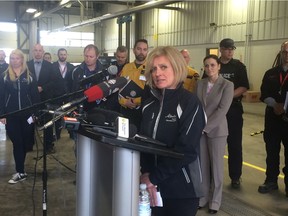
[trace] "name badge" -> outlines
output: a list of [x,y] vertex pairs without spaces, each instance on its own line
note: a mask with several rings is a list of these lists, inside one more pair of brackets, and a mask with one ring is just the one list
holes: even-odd
[[144,75],[140,75],[139,80],[144,81],[146,81],[146,77]]

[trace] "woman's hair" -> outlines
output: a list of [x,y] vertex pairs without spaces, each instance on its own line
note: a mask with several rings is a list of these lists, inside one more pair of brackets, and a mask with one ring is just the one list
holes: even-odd
[[[22,62],[21,75],[27,68],[28,70],[27,66],[24,53],[19,49],[17,49],[13,50],[10,54],[10,59],[12,55],[14,55],[18,56],[22,58]],[[11,81],[15,81],[16,80],[16,76],[15,72],[14,72],[11,64],[9,64],[8,69],[9,76]],[[27,80],[29,80],[29,73],[27,73]]]
[[173,84],[179,85],[178,84],[183,82],[187,76],[187,65],[181,53],[176,48],[169,46],[160,46],[155,48],[148,54],[147,61],[145,71],[145,75],[147,83],[151,88],[155,88],[155,86],[153,82],[152,75],[153,63],[155,58],[162,56],[166,57],[170,63],[173,69],[174,73],[175,79]]
[[203,63],[208,59],[212,59],[217,60],[215,61],[219,64],[217,65],[221,64],[220,60],[217,55],[211,54],[209,55],[208,55],[203,59]]

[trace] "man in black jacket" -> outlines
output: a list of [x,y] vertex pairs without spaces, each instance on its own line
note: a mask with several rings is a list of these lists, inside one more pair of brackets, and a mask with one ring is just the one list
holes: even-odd
[[[33,73],[37,79],[38,89],[41,98],[41,102],[54,98],[61,95],[65,94],[64,83],[63,78],[62,80],[61,75],[53,71],[52,65],[50,62],[43,60],[43,56],[44,52],[43,46],[40,44],[36,44],[33,48],[33,59],[26,63],[31,73]],[[55,153],[54,145],[53,140],[54,142],[53,133],[53,127],[49,127],[44,130],[44,144],[46,145],[47,153]],[[52,119],[52,115],[48,114],[44,116],[44,123]]]
[[265,125],[263,138],[264,138],[267,156],[266,159],[266,178],[264,184],[260,185],[258,189],[258,193],[267,193],[273,190],[278,190],[278,176],[280,172],[279,168],[280,164],[280,157],[281,141],[284,147],[284,161],[285,165],[283,169],[286,197],[288,197],[288,133],[287,135],[288,129],[287,106],[288,101],[287,97],[288,87],[288,40],[281,45],[280,58],[280,64],[268,70],[263,77],[261,88],[261,100],[266,104],[265,117]]

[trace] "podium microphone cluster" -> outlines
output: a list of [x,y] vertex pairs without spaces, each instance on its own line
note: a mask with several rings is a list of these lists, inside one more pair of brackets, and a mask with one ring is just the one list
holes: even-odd
[[125,77],[116,77],[115,79],[111,79],[103,82],[97,85],[95,85],[88,89],[84,91],[84,96],[80,98],[74,100],[68,103],[67,103],[56,109],[56,111],[63,111],[70,107],[75,106],[85,101],[91,102],[95,102],[97,100],[102,99],[118,91],[125,86],[128,81]]
[[[118,91],[125,86],[128,81],[125,77],[116,77],[118,78],[108,80],[101,83],[97,85],[93,86],[85,91],[84,92],[84,96],[80,98],[74,100],[61,106],[54,111],[54,113],[61,113],[62,110],[64,112],[58,116],[57,115],[57,119],[58,121],[59,117],[64,116],[66,111],[70,108],[75,106],[85,101],[92,102],[94,102],[99,99],[102,99]],[[39,129],[41,130],[45,129],[51,126],[55,121],[55,119],[48,122],[42,127]]]

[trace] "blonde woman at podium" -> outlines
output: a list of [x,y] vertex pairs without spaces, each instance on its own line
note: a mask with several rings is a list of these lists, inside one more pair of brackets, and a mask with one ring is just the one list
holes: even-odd
[[[199,199],[202,195],[201,186],[200,157],[200,139],[205,123],[205,115],[201,104],[196,96],[183,88],[183,83],[186,78],[187,72],[186,62],[180,52],[176,49],[170,46],[155,48],[148,56],[145,73],[147,84],[151,89],[151,96],[143,102],[142,111],[141,134],[148,136],[161,142],[166,144],[168,148],[183,154],[183,158],[175,158],[143,153],[141,156],[141,174],[140,182],[146,184],[150,195],[150,201],[153,216],[157,215],[174,216],[191,216],[196,215],[199,203]],[[157,193],[160,193],[163,203],[163,208],[155,208],[159,205]]]

